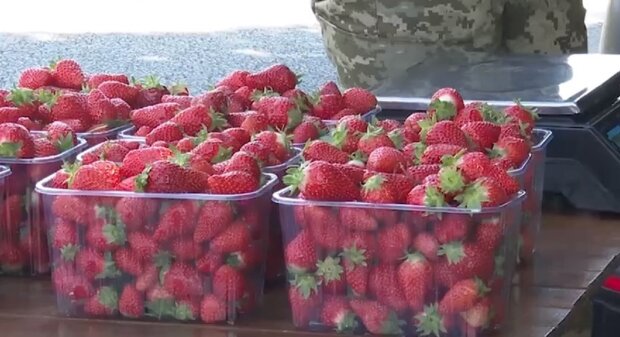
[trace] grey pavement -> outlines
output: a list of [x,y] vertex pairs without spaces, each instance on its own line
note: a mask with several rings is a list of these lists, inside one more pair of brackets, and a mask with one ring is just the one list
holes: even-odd
[[[242,15],[235,11],[235,6],[249,6],[246,0],[229,0],[217,10],[199,13],[206,19],[196,22],[194,17],[186,18],[170,15],[161,9],[150,17],[136,17],[134,24],[128,24],[129,17],[121,20],[124,24],[113,24],[95,17],[93,22],[50,20],[40,21],[53,15],[44,16],[31,22],[7,19],[0,23],[0,87],[7,87],[14,83],[21,69],[26,67],[47,64],[49,60],[60,56],[74,58],[79,61],[87,72],[123,72],[139,77],[154,74],[166,82],[181,81],[187,83],[193,91],[202,91],[226,73],[239,68],[256,70],[276,62],[283,62],[299,73],[304,74],[302,88],[312,89],[324,82],[336,78],[335,72],[325,54],[320,34],[309,8],[309,0],[264,0],[260,6],[250,5]],[[604,10],[604,2],[596,0],[586,0],[586,5],[590,11],[586,21],[589,27],[590,52],[597,52]],[[269,6],[275,6],[288,15],[279,15]],[[19,3],[27,2],[45,4],[40,0],[26,0]],[[52,11],[59,6],[54,5],[47,10]],[[166,21],[165,17],[176,18]]]

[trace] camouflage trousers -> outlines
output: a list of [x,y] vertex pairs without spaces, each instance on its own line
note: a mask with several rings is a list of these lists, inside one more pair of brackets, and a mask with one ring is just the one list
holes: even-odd
[[372,87],[388,77],[393,77],[426,59],[444,54],[467,58],[469,53],[486,53],[563,54],[587,52],[587,33],[584,21],[585,11],[581,0],[312,0],[312,7],[321,27],[324,42],[328,55],[337,69],[340,82],[345,87]]

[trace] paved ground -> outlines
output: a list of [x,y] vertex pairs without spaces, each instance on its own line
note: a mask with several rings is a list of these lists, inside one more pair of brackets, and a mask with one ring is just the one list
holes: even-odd
[[[11,16],[5,14],[0,22],[0,86],[7,86],[14,82],[21,68],[42,64],[57,56],[71,57],[79,60],[88,72],[105,71],[130,73],[140,77],[153,73],[168,81],[183,81],[200,91],[228,72],[236,68],[257,69],[276,62],[283,62],[304,75],[304,87],[313,88],[326,80],[335,78],[334,70],[325,55],[317,26],[309,7],[309,0],[264,0],[260,1],[228,0],[218,4],[210,1],[208,6],[192,0],[175,0],[172,7],[169,1],[159,0],[143,1],[108,0],[68,11],[76,1],[70,0],[24,0],[4,3],[2,13],[17,13],[25,8],[37,8],[26,21],[20,15]],[[604,17],[605,2],[601,0],[585,0],[586,7],[590,9],[587,21],[590,31],[590,51],[597,51],[601,25]]]

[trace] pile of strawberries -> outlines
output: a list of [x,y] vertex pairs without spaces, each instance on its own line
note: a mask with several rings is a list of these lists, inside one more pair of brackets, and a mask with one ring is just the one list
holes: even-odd
[[[24,126],[14,123],[0,123],[0,162],[11,168],[12,174],[5,180],[3,202],[0,207],[0,273],[16,274],[21,273],[41,273],[49,270],[48,256],[45,233],[39,225],[41,214],[37,200],[32,195],[33,186],[41,179],[59,169],[62,164],[63,159],[67,159],[67,151],[74,148],[78,143],[74,132],[69,126],[61,122],[52,122],[45,127],[46,132],[38,133],[31,133]],[[61,153],[65,155],[56,156]]]
[[163,96],[173,93],[187,94],[187,88],[180,86],[164,87],[155,77],[148,77],[142,81],[130,81],[127,75],[103,73],[86,74],[75,60],[61,59],[46,67],[29,68],[22,71],[15,88],[8,90],[0,89],[0,122],[9,122],[21,124],[30,130],[41,130],[49,123],[60,121],[70,126],[77,133],[100,133],[128,123],[132,109],[160,103]]
[[240,127],[252,134],[271,129],[286,132],[294,143],[303,143],[308,140],[319,138],[326,130],[324,120],[337,120],[344,116],[365,114],[376,108],[377,102],[376,97],[367,90],[359,88],[350,88],[342,93],[334,82],[325,83],[314,95],[309,95],[297,87],[298,77],[284,64],[277,64],[254,73],[246,71],[234,71],[216,84],[215,88],[196,96],[167,96],[162,99],[162,103],[140,109],[134,110],[131,115],[131,120],[136,127],[135,136],[145,137],[148,144],[158,141],[177,141],[185,136],[194,136],[200,132],[221,131],[231,127]]
[[[516,259],[518,203],[510,203],[520,190],[520,183],[507,172],[523,164],[530,152],[529,135],[533,126],[535,114],[518,104],[499,112],[481,103],[465,104],[455,89],[445,88],[435,93],[428,112],[411,114],[403,124],[389,119],[368,123],[355,116],[344,117],[325,139],[311,141],[303,150],[304,163],[298,168],[291,168],[283,181],[290,186],[289,196],[298,198],[296,205],[282,211],[286,219],[294,219],[294,223],[283,224],[286,237],[285,259],[291,282],[289,297],[295,325],[306,328],[318,325],[338,331],[363,331],[378,334],[416,333],[420,336],[472,335],[501,324],[507,301],[507,291]],[[334,202],[333,206],[320,206],[313,202]],[[417,206],[412,209],[397,204]]]

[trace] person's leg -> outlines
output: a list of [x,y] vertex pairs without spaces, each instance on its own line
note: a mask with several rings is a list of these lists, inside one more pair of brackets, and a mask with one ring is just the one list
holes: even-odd
[[503,15],[504,45],[509,53],[521,53],[560,54],[587,53],[587,32],[585,24],[585,11],[582,0],[507,0]]

